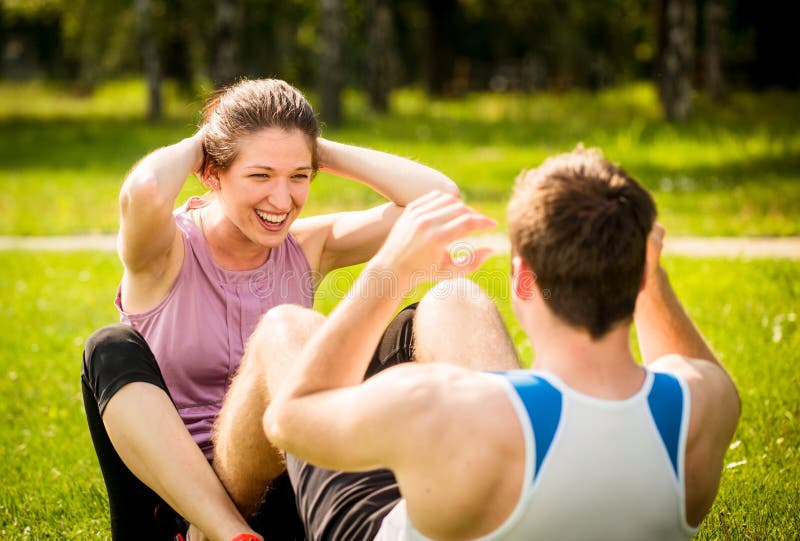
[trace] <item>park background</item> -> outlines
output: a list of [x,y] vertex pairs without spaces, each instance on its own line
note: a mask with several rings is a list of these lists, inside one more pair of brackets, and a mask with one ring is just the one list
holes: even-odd
[[[654,193],[668,237],[791,237],[800,235],[800,67],[797,52],[798,3],[788,0],[33,0],[0,0],[0,236],[13,239],[114,233],[117,227],[116,195],[127,169],[146,152],[192,134],[207,93],[240,77],[281,77],[304,89],[320,115],[326,137],[410,156],[445,172],[458,183],[469,203],[497,219],[505,233],[505,203],[519,171],[580,143],[601,148],[609,160],[620,163]],[[83,342],[94,329],[117,318],[112,302],[122,268],[115,255],[105,250],[0,250],[0,539],[108,539],[105,491],[83,416],[78,374]],[[769,258],[665,256],[664,263],[684,304],[736,380],[743,400],[743,415],[726,460],[719,496],[697,539],[797,539],[800,449],[798,376],[800,272],[797,261],[778,254]],[[322,174],[314,182],[306,215],[379,203],[380,198],[358,184]],[[510,313],[506,254],[497,254],[474,277],[497,299],[515,342],[527,363],[534,355]],[[329,312],[358,271],[354,267],[332,274],[318,291],[317,308]],[[179,200],[203,190],[192,177]]]

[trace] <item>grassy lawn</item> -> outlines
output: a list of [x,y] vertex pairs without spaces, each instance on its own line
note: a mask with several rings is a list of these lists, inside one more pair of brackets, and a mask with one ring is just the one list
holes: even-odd
[[[325,130],[326,137],[410,156],[444,171],[459,183],[468,201],[505,224],[505,203],[516,174],[554,153],[569,150],[579,143],[601,147],[608,158],[621,163],[655,193],[669,235],[800,235],[800,94],[734,94],[727,104],[713,105],[698,97],[694,119],[678,127],[661,122],[654,92],[648,85],[632,85],[595,94],[472,95],[461,101],[429,100],[413,89],[395,92],[390,115],[372,115],[360,95],[346,94],[347,124]],[[0,539],[107,539],[108,523],[104,488],[83,417],[78,374],[83,341],[95,328],[117,319],[112,300],[122,270],[114,254],[0,252],[0,421],[0,487]],[[719,497],[697,539],[794,539],[799,530],[800,398],[796,378],[799,346],[800,270],[796,262],[669,258],[664,262],[683,301],[737,380],[744,404],[742,421],[728,455]],[[147,151],[191,134],[201,102],[178,96],[169,85],[166,90],[166,119],[156,125],[143,122],[144,87],[137,81],[106,84],[89,98],[79,98],[58,85],[0,83],[0,234],[45,235],[116,231],[116,194],[127,169]],[[379,197],[359,184],[321,174],[314,182],[308,213],[355,208],[379,202]],[[506,256],[489,260],[474,278],[496,298],[522,357],[529,362],[534,354],[510,313]],[[345,269],[330,276],[318,291],[316,308],[328,313],[347,289],[358,269]],[[203,192],[198,182],[189,181],[181,197]]]
[[[699,96],[693,120],[677,127],[661,121],[654,90],[642,83],[593,94],[576,91],[564,94],[508,95],[476,94],[459,101],[429,100],[416,90],[396,91],[389,116],[370,114],[361,95],[346,95],[347,124],[325,130],[326,137],[411,156],[445,172],[458,182],[468,200],[504,224],[504,206],[516,175],[523,169],[538,165],[547,155],[572,149],[579,143],[602,148],[609,159],[621,163],[653,191],[660,207],[661,218],[671,235],[800,235],[800,94],[734,94],[727,104],[713,106]],[[0,83],[0,234],[41,235],[116,231],[116,194],[126,171],[147,151],[191,134],[202,100],[181,98],[167,86],[167,119],[155,125],[143,122],[144,87],[136,82],[109,83],[90,98],[73,97],[63,88],[53,85]],[[314,213],[358,207],[379,202],[378,195],[355,183],[322,175],[315,181],[307,213]],[[198,182],[189,181],[182,196],[202,192]]]
[[[106,539],[108,530],[104,488],[83,417],[78,374],[83,341],[94,328],[116,319],[112,299],[121,268],[114,255],[93,253],[50,254],[0,251],[0,287],[5,292],[0,315],[0,415],[0,462],[4,466],[0,475],[0,539]],[[795,539],[800,526],[798,455],[800,451],[800,392],[797,388],[797,365],[800,342],[797,313],[800,302],[800,271],[794,262],[669,258],[665,263],[680,296],[736,379],[744,404],[742,420],[727,458],[720,494],[697,539]],[[474,278],[497,298],[504,316],[510,321],[507,280],[508,258],[492,258]],[[350,268],[329,277],[318,293],[318,308],[328,312],[351,282],[355,272]],[[525,360],[532,356],[518,326],[511,323],[511,332]]]

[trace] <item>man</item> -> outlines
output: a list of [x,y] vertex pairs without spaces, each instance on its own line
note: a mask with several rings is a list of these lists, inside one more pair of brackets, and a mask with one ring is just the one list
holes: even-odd
[[[483,250],[457,263],[450,258],[447,245],[471,232],[495,225],[450,195],[431,193],[410,204],[377,255],[371,260],[347,296],[327,319],[299,307],[278,307],[251,348],[271,343],[265,359],[272,402],[263,420],[269,441],[287,451],[287,463],[309,539],[689,539],[709,510],[718,489],[724,454],[736,426],[741,406],[734,385],[680,305],[659,262],[663,230],[655,221],[655,207],[650,195],[622,171],[593,153],[580,150],[550,159],[519,178],[509,209],[512,256],[511,292],[515,314],[536,351],[536,371],[518,370],[517,356],[493,304],[474,283],[462,279],[441,282],[424,297],[413,316],[414,362],[390,367],[362,382],[374,352],[400,340],[394,327],[408,329],[408,310],[381,336],[404,295],[420,280],[473,271],[488,256]],[[644,366],[637,364],[628,344],[632,319],[636,323]]]

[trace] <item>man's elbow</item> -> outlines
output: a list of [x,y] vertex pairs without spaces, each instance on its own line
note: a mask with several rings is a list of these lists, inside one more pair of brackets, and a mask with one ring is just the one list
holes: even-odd
[[284,428],[286,424],[284,418],[284,410],[286,409],[279,405],[273,403],[267,409],[262,419],[262,424],[264,432],[268,440],[276,447],[284,450],[288,442],[286,432]]

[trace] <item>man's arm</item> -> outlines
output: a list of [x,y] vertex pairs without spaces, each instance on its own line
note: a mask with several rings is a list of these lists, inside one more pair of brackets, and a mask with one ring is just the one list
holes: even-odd
[[[381,335],[406,293],[420,280],[433,278],[436,272],[467,273],[477,268],[489,253],[478,253],[468,267],[458,267],[451,259],[447,248],[450,243],[472,231],[495,226],[494,222],[474,211],[452,195],[432,192],[411,203],[396,224],[383,247],[367,266],[350,291],[305,347],[297,363],[273,398],[264,420],[265,431],[273,443],[304,458],[331,465],[319,444],[333,441],[311,430],[300,430],[301,426],[314,426],[326,433],[338,426],[344,433],[353,434],[360,432],[341,424],[364,418],[356,414],[365,407],[392,410],[392,401],[415,390],[396,391],[396,387],[404,382],[384,382],[389,378],[378,378],[358,388]],[[347,442],[354,458],[349,469],[374,466],[375,461],[384,463],[380,449],[364,449],[361,459],[355,443]],[[372,424],[361,428],[363,434],[373,430]],[[380,447],[380,438],[371,438]],[[392,425],[384,425],[383,430],[389,430]],[[369,418],[377,418],[373,411]]]
[[719,365],[719,362],[699,331],[683,308],[670,284],[666,272],[659,264],[646,280],[646,284],[637,301],[635,316],[635,321],[643,362],[647,365],[668,354],[676,354],[690,358],[706,360]]
[[[664,228],[656,222],[648,240],[644,286],[638,297],[634,317],[640,347],[644,364],[649,365],[668,355],[675,354],[686,358],[706,361],[717,367],[728,381],[727,374],[707,343],[682,306],[670,284],[666,273],[659,261],[663,244]],[[731,388],[735,394],[735,389],[730,381]]]
[[711,507],[719,485],[724,456],[737,424],[741,409],[740,399],[733,382],[681,305],[659,261],[664,229],[656,223],[649,242],[645,283],[637,301],[634,317],[644,364],[656,370],[663,370],[679,374],[689,385],[691,396],[691,414],[686,451],[686,481],[687,515],[690,524],[697,525]]

